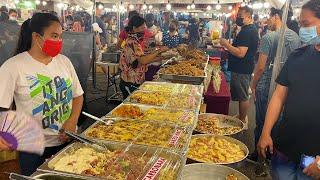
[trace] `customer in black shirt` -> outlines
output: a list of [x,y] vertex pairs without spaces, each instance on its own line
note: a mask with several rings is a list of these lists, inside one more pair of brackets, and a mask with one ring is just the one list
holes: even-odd
[[[258,150],[261,155],[265,157],[267,148],[272,155],[272,173],[273,179],[295,180],[306,179],[320,179],[320,162],[315,162],[311,166],[306,168],[303,172],[299,165],[301,161],[301,155],[315,156],[320,154],[320,145],[319,141],[320,133],[319,105],[320,99],[320,41],[320,0],[311,0],[302,7],[300,18],[301,28],[299,34],[300,38],[307,46],[300,48],[290,55],[276,81],[278,84],[269,104],[263,129],[258,145]],[[277,121],[282,109],[284,109],[284,118],[280,123],[276,136],[272,140],[271,131]],[[315,163],[319,166],[314,166]]]
[[254,57],[256,53],[259,39],[257,27],[253,23],[252,17],[253,11],[250,7],[245,6],[245,7],[240,8],[237,16],[236,25],[241,26],[241,30],[235,39],[232,45],[225,39],[220,39],[220,44],[226,48],[230,52],[229,59],[229,69],[231,72],[231,82],[230,82],[232,101],[239,101],[239,117],[242,121],[247,123],[246,117],[249,106],[249,87],[251,79],[251,75],[254,69]]

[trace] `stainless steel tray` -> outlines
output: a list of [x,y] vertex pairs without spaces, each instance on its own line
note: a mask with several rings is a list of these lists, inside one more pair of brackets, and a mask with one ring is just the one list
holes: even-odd
[[[186,109],[182,109],[166,107],[157,106],[141,104],[129,102],[125,102],[121,104],[108,113],[107,116],[111,117],[115,117],[123,119],[130,119],[130,118],[114,116],[113,114],[116,109],[124,105],[131,105],[139,107],[142,111],[143,112],[149,109],[154,108],[163,110],[176,111],[180,111],[185,113],[183,114],[188,114],[193,117],[193,122],[192,122],[189,124],[185,124],[174,122],[169,121],[165,120],[162,121],[158,120],[151,119],[149,120],[136,119],[136,120],[143,121],[155,121],[172,125],[187,126],[195,127],[197,123],[198,115],[198,114],[200,107],[195,108],[198,110],[194,111]],[[185,117],[183,116],[180,118],[182,119]]]
[[[148,126],[140,131],[139,132],[133,139],[128,141],[124,140],[107,139],[101,138],[95,138],[87,134],[94,128],[101,123],[97,122],[93,124],[85,130],[82,134],[84,136],[90,139],[93,139],[104,144],[113,143],[113,142],[125,144],[128,143],[150,147],[156,148],[160,148],[164,149],[180,154],[184,154],[186,153],[191,139],[192,133],[192,127],[182,127],[175,125],[170,125],[165,123],[161,123],[152,121],[145,121],[149,125]],[[149,144],[147,143],[141,142],[141,134],[143,134],[150,129],[147,128],[151,126],[155,126],[158,127],[157,129],[161,130],[161,127],[170,127],[174,130],[167,140],[167,144],[165,145],[157,144],[159,145],[154,145],[150,143]],[[154,131],[153,137],[155,137],[155,141],[157,140],[156,137],[162,135],[160,134],[155,134],[159,132]],[[126,121],[138,121],[136,120],[132,120],[126,119]],[[120,121],[122,120],[116,120],[115,123]]]
[[[158,104],[154,103],[155,104],[150,103],[138,102],[134,99],[132,99],[131,95],[122,102],[127,103],[132,103],[144,105],[154,106],[172,109],[187,110],[192,110],[196,112],[199,112],[201,104],[201,103],[203,99],[202,95],[197,94],[191,95],[190,93],[190,95],[178,93],[170,93],[166,99],[161,103]],[[175,101],[180,99],[178,98],[183,96],[187,98],[188,101],[182,101],[186,104],[182,104],[182,102],[178,103],[174,104]],[[154,91],[150,91],[140,90],[136,90],[138,91],[134,91],[132,94],[140,92],[144,92],[149,93],[156,92]],[[177,98],[179,99],[174,99]],[[190,103],[190,107],[189,105]]]
[[[223,128],[224,127],[236,127],[240,128],[239,130],[232,133],[216,134],[217,135],[234,135],[244,130],[244,123],[239,119],[235,117],[219,114],[203,113],[205,114],[199,114],[198,117],[198,123],[201,116],[202,117],[209,117],[207,118],[213,117],[211,118],[216,117],[219,121],[218,120],[219,125],[218,126]],[[205,134],[215,134],[208,131],[204,131],[198,130],[197,127],[194,131]]]
[[[204,63],[204,76],[190,76],[184,75],[168,74],[164,74],[159,71],[158,72],[159,77],[162,79],[177,83],[190,84],[196,85],[200,85],[203,84],[204,80],[207,78],[207,74],[206,69],[209,61],[209,57],[208,55],[206,63]],[[169,59],[168,63],[170,61]],[[165,62],[164,66],[166,64]]]
[[208,163],[224,165],[226,165],[238,163],[244,160],[248,156],[249,152],[249,150],[245,144],[240,141],[230,137],[226,136],[213,135],[207,134],[200,134],[196,135],[193,135],[192,138],[210,137],[215,138],[219,138],[224,139],[235,144],[237,144],[244,153],[245,155],[244,157],[236,161],[224,163],[206,162],[200,159],[190,157],[187,155],[188,158],[197,162]]
[[238,171],[229,167],[225,166],[212,164],[202,163],[197,163],[195,164],[186,165],[183,169],[181,179],[186,180],[226,180],[226,176],[230,175],[231,174],[235,175],[238,179],[239,180],[248,180],[250,179]]
[[[47,180],[84,180],[89,179],[89,178],[80,176],[76,175],[63,174],[55,172],[49,173],[40,172],[36,172],[33,176],[32,174],[32,178],[36,179]],[[97,179],[95,178],[90,178],[91,179]]]
[[[158,91],[163,92],[165,91],[159,90],[161,89],[153,88],[152,90],[144,88],[146,87],[144,86],[151,86],[155,87],[160,86],[164,86],[169,90],[164,92],[172,92],[174,93],[172,94],[177,94],[196,95],[200,95],[200,97],[203,93],[204,87],[201,85],[182,84],[176,83],[165,82],[151,81],[145,81],[139,88],[140,90],[149,91]],[[187,88],[191,88],[191,90],[187,90]]]
[[[172,177],[172,179],[176,179],[180,177],[182,169],[185,164],[186,160],[184,157],[172,152],[162,149],[143,146],[117,143],[109,143],[105,145],[107,146],[108,150],[113,151],[120,150],[127,154],[133,153],[135,154],[141,154],[141,157],[146,156],[150,156],[147,162],[142,171],[137,179],[142,179],[148,174],[150,170],[155,164],[159,162],[159,159],[161,159],[163,164],[156,175],[160,174],[162,170],[171,168],[171,170],[176,170],[175,177]],[[82,147],[87,147],[89,146],[79,143],[73,143],[68,146],[62,150],[56,155],[47,161],[38,168],[38,171],[41,172],[51,173],[70,176],[75,177],[89,179],[117,179],[109,176],[107,177],[96,177],[88,175],[78,174],[67,172],[53,170],[54,165],[63,157],[67,156],[74,151]],[[97,152],[103,152],[105,151],[96,149]],[[112,165],[120,159],[117,158]]]

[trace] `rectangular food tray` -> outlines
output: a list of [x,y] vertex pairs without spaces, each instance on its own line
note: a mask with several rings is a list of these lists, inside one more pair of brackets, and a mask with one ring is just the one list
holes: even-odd
[[[200,109],[201,104],[199,101],[197,108],[196,106],[195,110],[185,109],[168,107],[160,106],[149,105],[131,102],[129,101],[131,100],[126,99],[125,101],[111,111],[105,116],[109,117],[113,117],[123,119],[131,119],[133,118],[120,117],[112,115],[116,109],[124,105],[128,105],[137,106],[143,111],[145,111],[152,108],[169,110],[178,111],[183,111],[186,113],[191,114],[192,112],[193,116],[193,122],[188,125],[185,125],[181,124],[177,126],[185,127],[188,126],[195,128],[198,120],[198,116]],[[152,120],[146,120],[136,119],[134,120],[141,121],[153,121],[169,125],[176,125],[178,124],[176,122],[164,121],[159,120],[155,120],[151,119]]]
[[[170,162],[177,162],[178,164],[176,178],[180,180],[181,174],[182,169],[186,162],[186,158],[178,154],[162,149],[150,147],[139,145],[135,145],[120,143],[109,142],[105,144],[108,149],[112,151],[118,150],[122,150],[126,153],[134,152],[135,153],[141,153],[141,155],[150,155],[152,156],[149,160],[143,171],[138,179],[143,179],[144,177],[149,171],[157,161],[158,158],[163,158]],[[62,175],[75,177],[87,179],[116,179],[111,177],[97,177],[88,175],[84,175],[54,170],[53,167],[62,157],[66,156],[73,151],[83,147],[87,147],[87,145],[80,143],[72,143],[59,152],[54,156],[48,160],[37,169],[40,173],[42,172]],[[104,150],[94,149],[99,152],[103,152]]]
[[[180,147],[176,145],[172,147],[163,147],[160,145],[153,145],[145,143],[135,142],[135,140],[129,141],[131,142],[126,141],[107,139],[102,139],[89,137],[87,134],[92,129],[100,123],[101,122],[97,122],[88,127],[85,131],[83,131],[81,135],[88,138],[88,139],[92,139],[104,144],[114,143],[114,142],[122,144],[126,144],[129,143],[138,145],[143,146],[157,148],[165,149],[168,151],[174,152],[178,154],[182,154],[182,155],[186,154],[191,138],[194,127],[182,127],[175,125],[175,126],[165,123],[161,123],[153,121],[146,121],[150,125],[159,126],[157,125],[164,126],[169,126],[175,129],[175,132],[170,135],[171,138],[167,140],[169,144],[176,136],[177,131],[178,132],[182,132],[179,130],[183,130],[183,132],[184,136],[180,138],[181,134],[177,137],[180,137],[176,141],[176,142],[179,146],[179,139],[181,138],[185,138],[185,142],[180,143],[184,146]],[[114,122],[121,121],[121,118],[117,118]],[[139,120],[128,119],[125,119],[123,120],[137,121]],[[137,135],[136,140],[141,132],[142,133],[143,133],[144,129]]]

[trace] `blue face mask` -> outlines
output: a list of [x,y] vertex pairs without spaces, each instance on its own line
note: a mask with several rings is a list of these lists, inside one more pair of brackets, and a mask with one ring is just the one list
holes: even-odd
[[308,45],[319,45],[320,43],[320,38],[317,32],[317,26],[312,26],[314,27],[301,27],[299,33],[299,35],[302,41],[303,42]]

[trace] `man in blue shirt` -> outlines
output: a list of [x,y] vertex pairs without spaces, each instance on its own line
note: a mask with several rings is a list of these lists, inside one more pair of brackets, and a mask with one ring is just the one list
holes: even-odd
[[[251,87],[253,94],[255,98],[256,112],[256,118],[255,141],[256,146],[258,141],[259,140],[264,123],[265,115],[267,110],[269,89],[272,75],[273,64],[277,51],[278,44],[280,33],[280,29],[282,25],[282,11],[271,7],[269,22],[269,28],[271,31],[262,37],[259,48],[258,47],[259,57],[258,62],[254,74],[253,81]],[[281,65],[284,64],[289,54],[301,46],[300,38],[295,32],[291,30],[286,27],[285,34],[285,48],[282,55],[281,61]],[[258,156],[257,155],[256,150],[253,156]],[[253,161],[255,158],[253,157]]]

